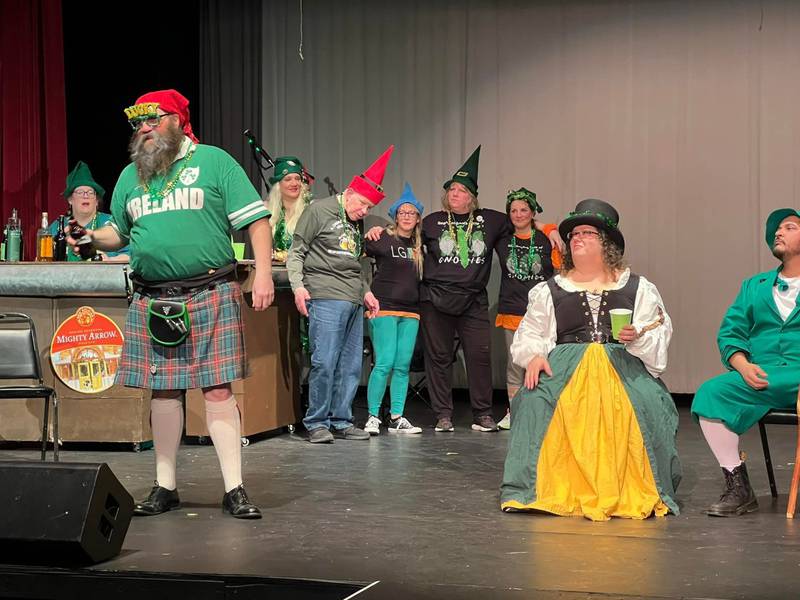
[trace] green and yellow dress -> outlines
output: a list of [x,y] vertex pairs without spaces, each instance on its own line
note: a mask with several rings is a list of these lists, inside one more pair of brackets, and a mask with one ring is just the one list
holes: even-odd
[[[596,294],[578,289],[566,277],[558,276],[537,286],[530,292],[528,308],[510,350],[515,363],[524,367],[536,355],[547,356],[553,375],[544,375],[535,389],[522,388],[511,403],[512,427],[501,492],[501,508],[505,511],[539,511],[565,516],[582,516],[600,522],[614,516],[639,519],[679,512],[674,493],[682,474],[675,446],[678,418],[673,399],[657,377],[665,368],[672,327],[658,291],[652,283],[625,270],[614,288]],[[633,309],[633,324],[638,330],[647,329],[638,340],[624,346],[612,338],[609,310],[613,308]]]

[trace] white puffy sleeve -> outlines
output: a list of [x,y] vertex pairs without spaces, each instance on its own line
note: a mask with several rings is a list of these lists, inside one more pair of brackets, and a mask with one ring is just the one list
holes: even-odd
[[538,355],[546,357],[556,344],[557,334],[557,328],[552,297],[547,282],[542,282],[531,289],[528,295],[528,305],[526,313],[514,335],[514,339],[510,348],[510,353],[514,363],[521,367],[526,368],[531,359]]
[[642,334],[640,338],[626,345],[627,351],[642,360],[647,369],[654,377],[658,377],[666,369],[668,357],[668,348],[672,334],[672,325],[671,320],[665,309],[663,301],[655,285],[640,275],[640,280],[635,301],[632,323],[635,328],[639,330],[659,320],[659,307],[663,313],[664,323]]

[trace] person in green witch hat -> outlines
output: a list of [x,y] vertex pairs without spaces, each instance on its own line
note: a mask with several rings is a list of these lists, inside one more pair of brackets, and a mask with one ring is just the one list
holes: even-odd
[[275,159],[274,175],[269,178],[271,187],[266,205],[272,216],[269,220],[273,230],[273,259],[285,263],[296,225],[306,206],[311,200],[311,194],[305,169],[299,158],[292,156],[283,156]]
[[738,295],[724,316],[717,339],[722,361],[728,372],[714,377],[702,384],[695,394],[691,410],[723,472],[725,486],[721,498],[706,510],[709,516],[732,517],[757,510],[758,503],[739,451],[739,437],[759,421],[770,409],[795,407],[800,381],[800,310],[797,305],[800,288],[800,212],[792,208],[783,208],[770,213],[766,223],[766,243],[781,264],[775,269],[758,274],[744,281]]
[[442,209],[425,217],[422,226],[422,236],[426,251],[420,294],[420,308],[427,382],[436,421],[435,432],[453,432],[452,370],[454,339],[457,334],[464,354],[472,409],[472,430],[495,433],[498,429],[492,413],[492,385],[489,341],[490,328],[486,287],[490,275],[493,251],[511,236],[512,228],[505,214],[495,210],[480,207],[478,201],[478,174],[480,145],[443,186]]
[[[94,230],[112,220],[112,215],[97,211],[105,193],[104,188],[95,181],[87,164],[82,161],[78,161],[74,168],[68,175],[66,181],[66,187],[63,193],[69,206],[67,214],[72,216],[79,224],[88,229]],[[129,248],[127,244],[118,251],[98,252],[102,260],[113,262],[129,262]],[[67,261],[82,261],[81,256],[75,251],[69,248],[67,255]],[[58,219],[53,219],[49,226],[50,233],[55,236],[58,229]]]

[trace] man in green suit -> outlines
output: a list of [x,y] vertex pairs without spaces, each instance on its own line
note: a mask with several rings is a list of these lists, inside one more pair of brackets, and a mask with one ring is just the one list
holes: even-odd
[[758,504],[739,452],[739,436],[760,420],[771,409],[795,406],[800,380],[800,306],[797,302],[800,288],[800,213],[794,209],[786,208],[771,212],[766,225],[766,240],[774,255],[782,263],[776,270],[764,272],[745,280],[736,299],[725,315],[718,334],[718,344],[723,363],[730,371],[705,382],[697,391],[691,408],[711,449],[723,470],[725,488],[721,498],[706,511],[709,515],[726,517],[739,515],[757,510]]

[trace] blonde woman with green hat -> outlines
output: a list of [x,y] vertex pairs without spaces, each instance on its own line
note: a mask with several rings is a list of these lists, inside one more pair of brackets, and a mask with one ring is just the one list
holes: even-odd
[[[106,224],[112,220],[112,215],[98,211],[100,203],[103,199],[105,192],[104,188],[95,181],[87,164],[79,160],[75,167],[68,175],[66,181],[66,187],[63,193],[69,206],[67,213],[83,227],[92,231]],[[129,248],[127,245],[117,251],[97,252],[102,260],[112,262],[129,262]],[[78,253],[70,249],[66,255],[66,261],[81,261],[82,259]],[[59,220],[54,218],[49,227],[50,233],[55,236],[58,232]]]
[[285,262],[291,245],[295,227],[306,206],[310,201],[312,196],[309,187],[308,174],[300,160],[293,156],[283,156],[275,159],[274,175],[268,179],[272,186],[266,205],[272,216],[270,220],[273,231],[273,257],[276,261]]

